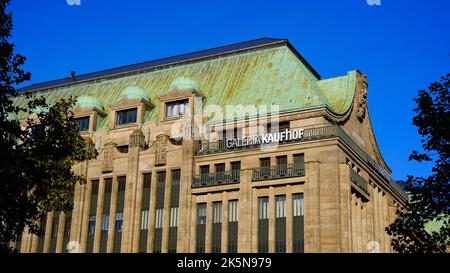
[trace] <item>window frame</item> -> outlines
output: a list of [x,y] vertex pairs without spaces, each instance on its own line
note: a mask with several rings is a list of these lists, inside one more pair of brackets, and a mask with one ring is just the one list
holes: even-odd
[[[187,110],[189,106],[189,99],[185,98],[185,99],[174,100],[165,102],[165,118],[174,118],[186,116],[188,112]],[[169,110],[170,108],[170,112],[169,114]],[[183,111],[180,110],[183,109]]]
[[[129,108],[118,110],[115,111],[115,125],[117,128],[126,126],[135,125],[138,121],[138,107],[133,107]],[[119,119],[120,120],[119,116],[124,113],[126,113],[126,117],[125,118],[126,122],[122,123],[119,123]],[[130,117],[129,113],[132,113],[130,112],[134,112],[134,117],[132,121],[129,121]]]

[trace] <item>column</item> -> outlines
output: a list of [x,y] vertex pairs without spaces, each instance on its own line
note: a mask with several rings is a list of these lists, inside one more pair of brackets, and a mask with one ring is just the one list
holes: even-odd
[[390,252],[390,240],[389,236],[385,230],[385,229],[389,224],[389,215],[388,200],[388,196],[386,192],[382,197],[383,203],[384,219],[383,231],[385,242],[385,252]]
[[126,182],[127,184],[125,192],[124,208],[123,215],[123,227],[121,245],[121,253],[127,253],[131,252],[133,244],[134,229],[135,217],[135,209],[137,188],[137,184],[139,168],[139,150],[144,141],[144,136],[141,129],[136,129],[131,133],[129,140],[129,144],[127,172]]
[[166,175],[165,187],[164,196],[164,200],[163,221],[162,242],[161,247],[161,253],[167,253],[168,251],[169,232],[170,216],[170,208],[171,208],[170,204],[172,184],[172,175],[171,171],[167,168]]
[[252,210],[246,209],[251,207],[252,181],[252,170],[241,170],[241,176],[239,196],[239,212],[238,235],[239,239],[238,246],[238,253],[244,252],[246,253],[251,251],[250,247],[252,238],[251,229],[248,228],[252,226]]
[[37,253],[38,243],[38,236],[37,236],[33,234],[32,236],[31,234],[31,246],[30,253]]
[[351,196],[351,216],[350,214],[351,220],[351,229],[352,247],[352,253],[356,253],[357,251],[357,240],[356,233],[357,235],[356,228],[356,208],[355,204],[356,202],[356,198],[354,193],[352,193]]
[[268,203],[269,209],[268,207],[269,215],[269,225],[268,229],[269,233],[268,240],[269,245],[268,250],[269,248],[269,253],[274,253],[275,251],[275,201],[274,190],[272,186],[270,186],[269,189],[269,205]]
[[93,253],[98,253],[99,251],[100,239],[101,229],[103,217],[103,205],[104,193],[105,185],[104,178],[103,178],[99,181],[98,192],[97,203],[96,214],[96,218],[95,229],[93,247]]
[[134,220],[133,229],[133,238],[131,252],[135,253],[139,252],[140,233],[141,215],[142,208],[143,186],[143,175],[139,174],[137,181],[136,193],[135,204]]
[[340,251],[345,253],[351,252],[352,243],[351,230],[351,200],[350,171],[350,167],[346,164],[339,164],[339,204],[340,226]]
[[[378,243],[380,243],[380,235],[379,237],[380,232],[380,228],[379,224],[380,214],[378,207],[378,188],[375,184],[372,191],[372,201],[373,221],[373,240]],[[380,250],[381,252],[381,247]]]
[[113,248],[115,232],[115,215],[117,206],[118,186],[118,182],[117,177],[113,177],[112,183],[111,196],[110,212],[109,213],[110,217],[108,229],[107,249],[107,253],[112,253],[114,248]]
[[69,241],[73,241],[80,242],[81,240],[81,233],[83,220],[82,219],[84,208],[83,210],[84,202],[84,190],[86,186],[77,183],[74,188],[74,200],[72,213],[72,217],[73,221],[72,221],[70,229],[71,229],[70,237]]
[[67,247],[63,245],[64,238],[64,234],[65,224],[66,215],[63,211],[59,214],[58,231],[56,246],[56,253],[60,253]]
[[157,172],[153,171],[151,175],[152,175],[151,180],[150,196],[149,217],[148,232],[147,249],[147,253],[152,253],[153,251],[154,236],[155,220],[156,197],[157,189]]
[[83,186],[85,187],[84,194],[83,199],[84,199],[83,203],[84,203],[82,215],[80,218],[82,219],[81,227],[80,246],[81,253],[86,253],[86,251],[87,245],[86,245],[88,233],[88,227],[89,211],[91,199],[90,197],[92,189],[92,181],[88,181],[86,185]]
[[[251,249],[249,252],[253,253],[257,253],[258,251],[258,198],[257,191],[256,189],[252,191],[251,208],[251,218],[250,216],[251,222]],[[241,225],[239,222],[239,226]]]
[[304,199],[305,211],[305,252],[320,252],[320,193],[319,186],[320,164],[318,161],[310,161],[305,163],[305,174],[306,178]]
[[356,205],[357,231],[357,242],[358,242],[357,246],[357,250],[360,254],[362,251],[362,208],[361,199],[362,198],[358,197],[356,199]]
[[384,233],[385,235],[384,226],[384,221],[385,215],[383,205],[383,192],[382,190],[378,192],[378,197],[377,195],[378,200],[379,220],[379,226],[380,248],[382,252],[386,252],[385,245],[385,238]]
[[289,185],[287,185],[286,194],[286,252],[288,253],[292,253],[293,251],[293,228],[292,230],[293,225],[292,220],[293,220],[293,216],[292,205],[293,207],[292,200],[292,187]]
[[27,226],[25,226],[24,230],[22,233],[22,241],[21,248],[17,250],[21,253],[28,253],[29,251],[30,245],[31,243],[30,238],[29,227]]
[[197,215],[197,206],[195,198],[192,198],[191,201],[191,213],[190,232],[191,236],[189,237],[191,238],[189,241],[189,252],[191,253],[195,253],[196,251],[196,235]]
[[206,212],[207,210],[206,217],[205,237],[205,253],[211,253],[212,251],[212,234],[213,212],[213,208],[211,199],[212,197],[210,193],[208,193],[207,195],[207,199]]
[[226,191],[222,192],[222,220],[221,243],[221,252],[223,253],[227,253],[228,251],[228,232],[229,234],[228,227],[228,223],[229,205]]

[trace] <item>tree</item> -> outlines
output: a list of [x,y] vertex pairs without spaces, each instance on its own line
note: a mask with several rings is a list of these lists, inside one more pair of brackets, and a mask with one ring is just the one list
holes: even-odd
[[[31,74],[20,68],[26,60],[23,56],[14,54],[14,45],[7,40],[11,36],[12,22],[12,14],[5,11],[9,0],[1,0],[0,5],[0,174],[0,252],[12,251],[9,245],[28,225],[30,232],[37,234],[39,230],[39,222],[49,210],[66,211],[72,209],[71,197],[75,183],[84,183],[84,178],[73,173],[72,167],[75,162],[85,160],[87,156],[84,141],[78,132],[78,128],[73,122],[73,115],[71,111],[75,102],[75,98],[57,101],[53,105],[49,105],[44,98],[28,95],[29,100],[28,107],[24,108],[18,107],[14,104],[14,97],[24,95],[16,93],[15,86],[29,79]],[[20,121],[14,117],[25,113],[30,118]]]
[[[406,253],[414,253],[445,252],[447,247],[450,243],[449,210],[449,191],[450,161],[449,157],[450,149],[450,96],[449,92],[450,82],[450,73],[441,78],[440,82],[432,83],[427,90],[419,90],[418,97],[414,100],[417,106],[413,111],[417,114],[413,119],[413,124],[418,127],[418,131],[422,138],[421,140],[423,152],[413,151],[408,159],[420,162],[429,161],[435,162],[431,175],[427,177],[408,176],[406,190],[410,192],[410,199],[404,210],[397,210],[397,218],[386,230],[388,234],[393,236],[391,243],[395,251]],[[442,221],[443,224],[440,229],[429,234],[425,229],[425,224],[433,221]]]

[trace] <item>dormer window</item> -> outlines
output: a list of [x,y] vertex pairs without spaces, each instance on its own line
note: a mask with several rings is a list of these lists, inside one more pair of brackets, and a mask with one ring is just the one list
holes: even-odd
[[146,112],[151,110],[152,106],[147,91],[137,86],[129,86],[124,89],[116,100],[116,102],[110,105],[110,110],[109,129],[126,129],[132,127],[134,128],[139,125],[144,123],[145,115]]
[[187,112],[188,103],[188,99],[182,99],[184,100],[180,100],[169,102],[166,103],[166,116],[167,118],[180,116],[184,116]]
[[74,123],[78,125],[79,132],[82,134],[86,134],[91,133],[96,130],[102,119],[106,115],[103,111],[103,107],[102,102],[97,98],[92,96],[84,95],[77,98],[76,106],[73,111],[74,115]]
[[121,125],[132,124],[137,122],[137,108],[131,108],[133,109],[129,109],[118,111],[116,113],[116,125],[119,126]]
[[85,117],[75,118],[74,121],[75,124],[77,124],[80,132],[85,132],[89,131],[90,119],[90,117],[88,116]]

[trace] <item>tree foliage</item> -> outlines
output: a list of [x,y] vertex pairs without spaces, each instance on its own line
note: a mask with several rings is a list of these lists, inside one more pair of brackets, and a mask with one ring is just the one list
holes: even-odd
[[[413,124],[418,127],[418,131],[422,138],[421,140],[423,152],[413,151],[409,158],[418,162],[429,161],[435,162],[431,175],[427,177],[421,177],[409,176],[406,185],[406,190],[410,192],[410,199],[404,210],[397,211],[397,219],[386,230],[389,235],[394,235],[391,244],[396,251],[406,253],[429,252],[445,252],[447,247],[450,243],[449,212],[449,191],[450,161],[449,157],[450,149],[450,96],[449,92],[450,82],[450,74],[446,74],[439,82],[432,83],[427,90],[419,90],[418,97],[414,100],[417,106],[413,111],[417,114],[413,119]],[[434,221],[440,221],[444,224],[440,229],[429,234],[425,229],[425,224]]]
[[[30,79],[30,73],[24,71],[21,67],[25,61],[24,57],[14,53],[14,45],[8,41],[12,28],[12,15],[5,10],[9,0],[1,0],[0,5],[0,252],[13,250],[9,247],[10,242],[15,240],[27,225],[32,233],[37,234],[39,230],[39,222],[48,210],[65,211],[72,209],[71,197],[75,183],[84,183],[84,178],[75,174],[72,169],[75,162],[85,160],[87,156],[84,141],[78,132],[78,128],[73,122],[73,115],[71,111],[76,99],[61,100],[49,105],[43,97],[27,95],[28,101],[27,107],[17,107],[14,102],[17,97],[26,95],[15,92],[15,86]],[[19,121],[16,117],[24,114],[29,118]]]

